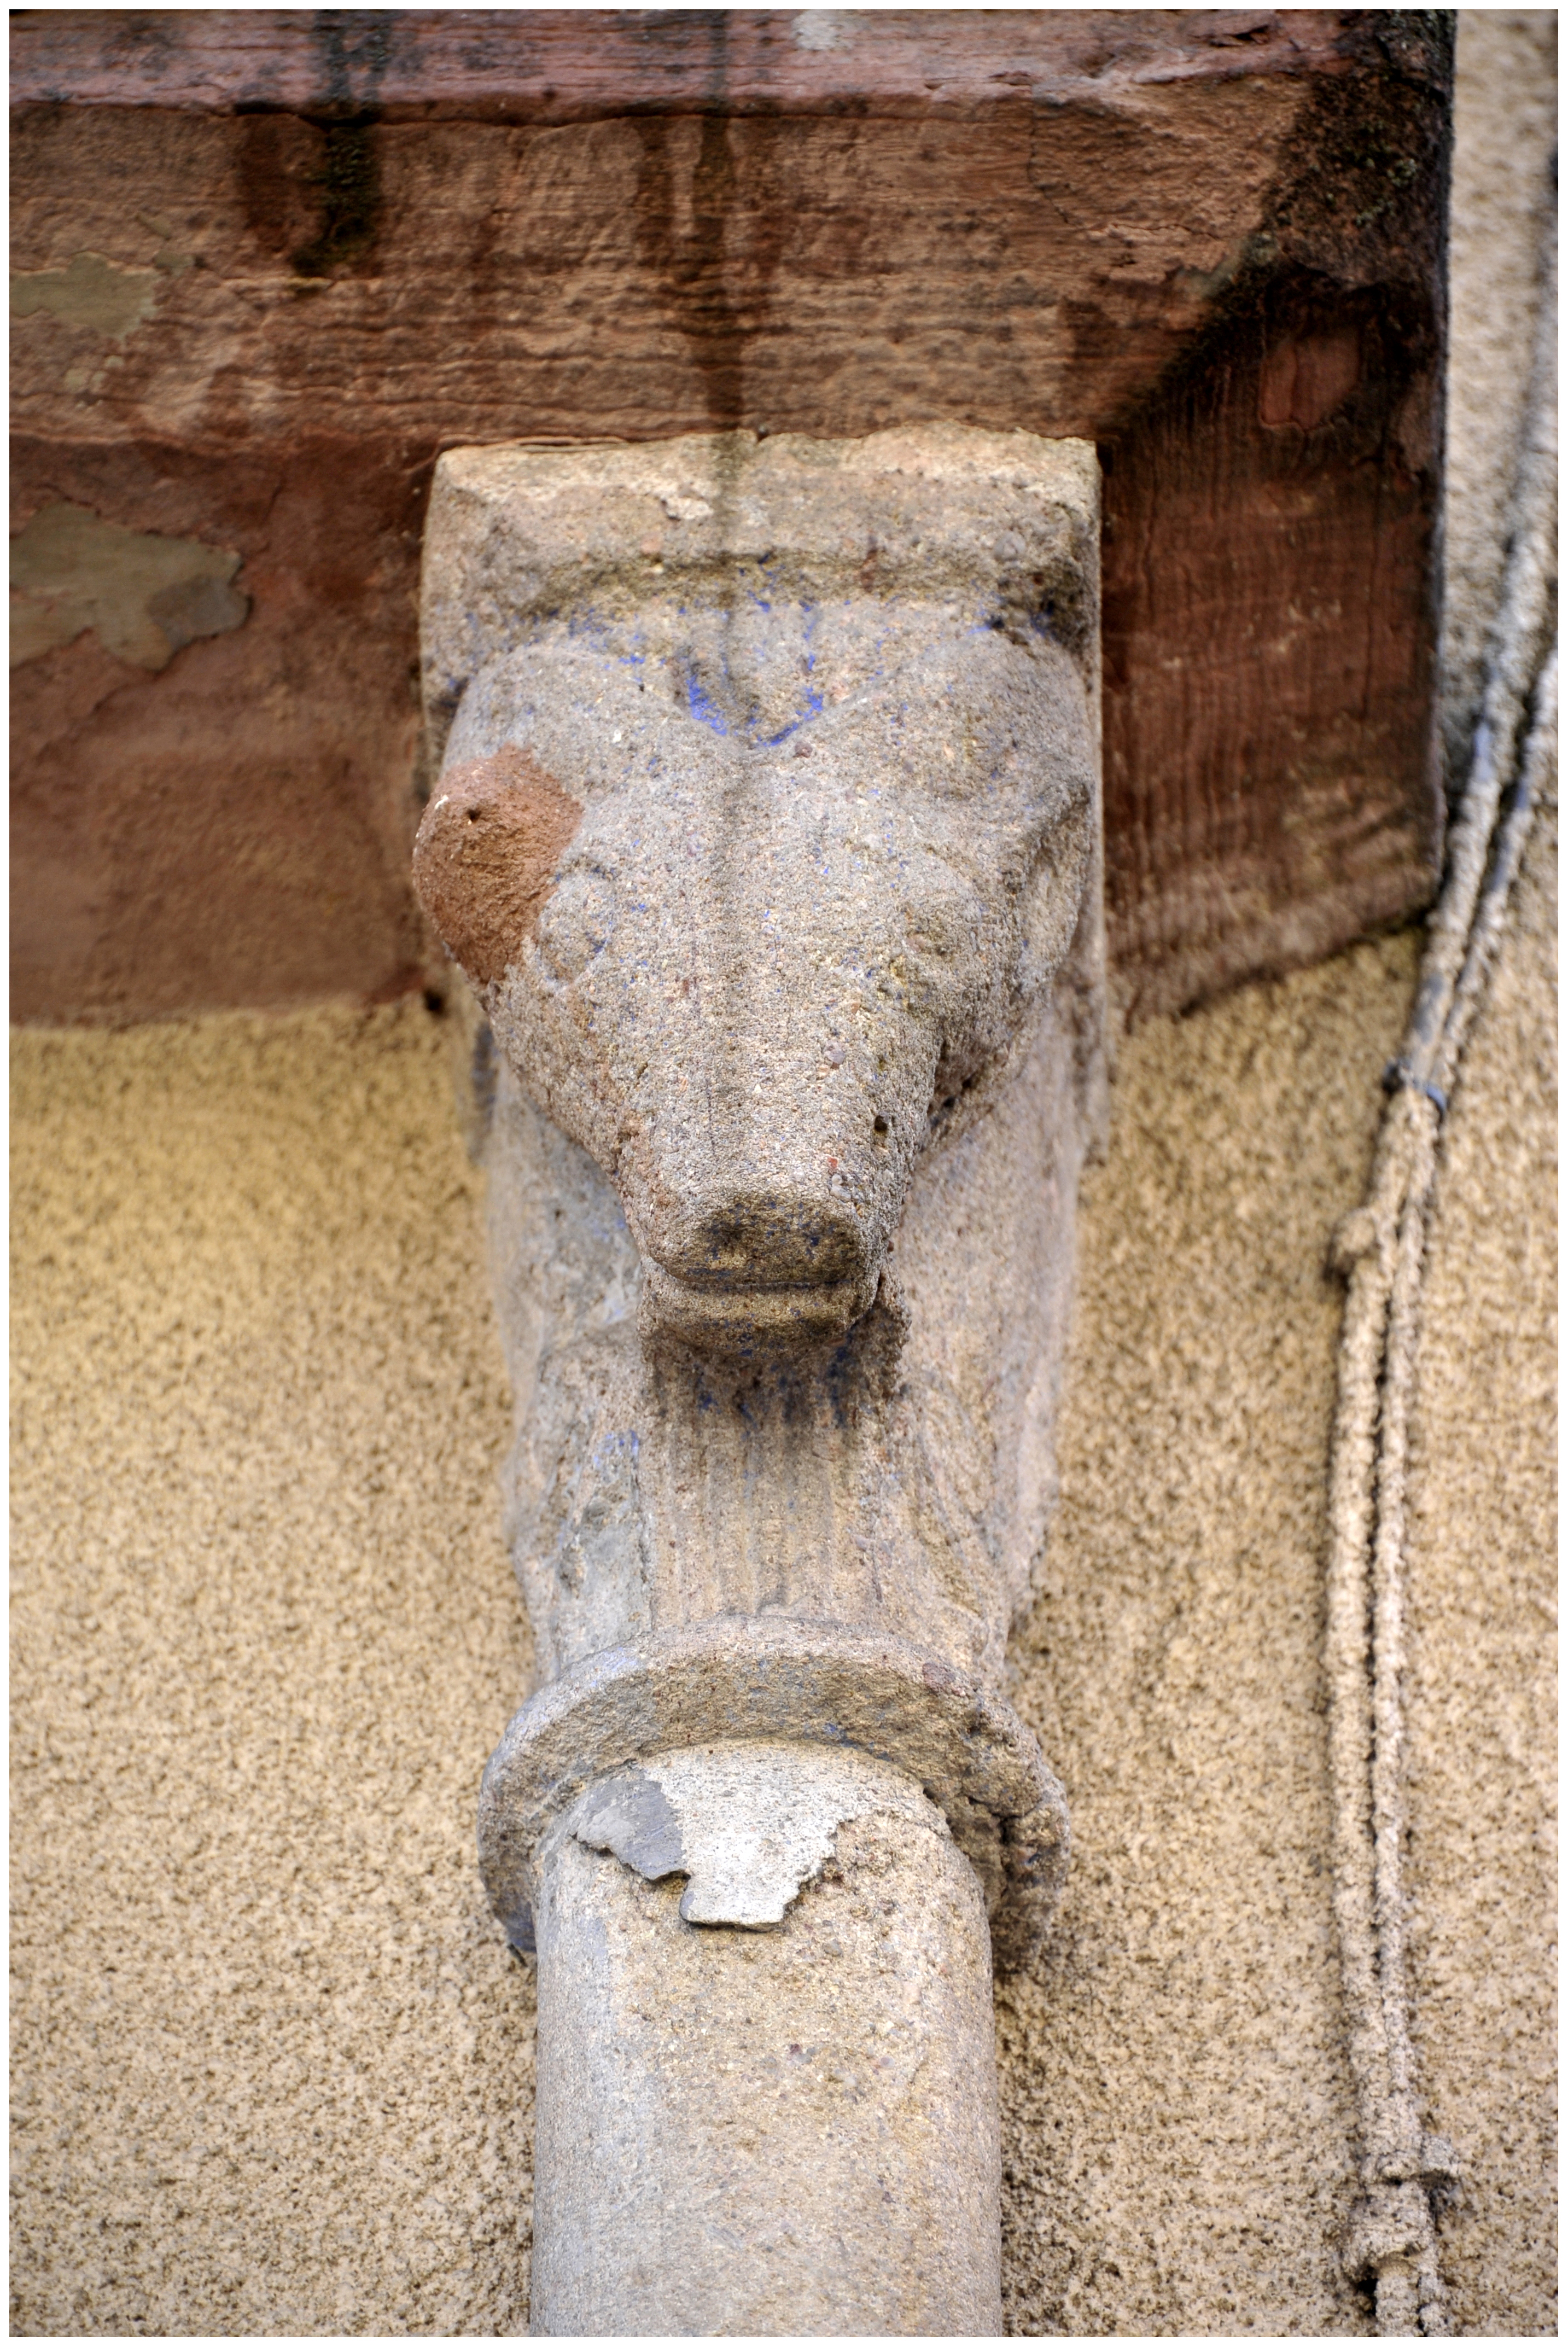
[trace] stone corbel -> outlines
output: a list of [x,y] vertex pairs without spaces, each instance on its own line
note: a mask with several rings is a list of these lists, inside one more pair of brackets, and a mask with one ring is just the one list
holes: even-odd
[[502,1071],[487,1155],[497,1303],[518,1407],[508,1521],[544,1680],[489,1763],[480,1805],[480,1861],[496,1911],[540,1963],[533,2328],[542,2332],[991,2332],[1000,2326],[991,1963],[1026,1962],[1047,1925],[1068,1860],[1062,1790],[1004,1696],[1006,1637],[1029,1601],[1052,1503],[1052,1427],[1070,1299],[1075,1186],[1102,1087],[1096,469],[1091,447],[944,426],[835,443],[736,433],[638,446],[457,450],[441,460],[426,535],[423,623],[427,717],[439,771],[415,854],[421,899],[483,1005]]

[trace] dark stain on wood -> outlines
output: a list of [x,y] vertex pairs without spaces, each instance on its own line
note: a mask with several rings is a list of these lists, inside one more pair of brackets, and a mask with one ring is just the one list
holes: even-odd
[[[163,219],[201,266],[174,276],[111,370],[52,318],[21,320],[14,339],[18,513],[59,496],[120,523],[241,548],[256,605],[246,629],[182,654],[183,676],[112,691],[73,651],[22,688],[17,891],[29,902],[28,857],[55,852],[31,818],[66,783],[94,842],[66,923],[36,925],[19,1015],[91,1018],[378,988],[419,961],[405,856],[415,816],[415,597],[424,487],[441,446],[509,439],[651,438],[737,425],[838,436],[937,418],[1093,438],[1103,449],[1108,927],[1116,981],[1132,1010],[1173,1010],[1239,978],[1310,958],[1423,904],[1441,834],[1432,725],[1450,24],[1430,11],[849,13],[833,46],[803,51],[789,11],[487,12],[22,13],[14,29],[16,266],[43,269],[77,248],[147,267]],[[286,712],[274,759],[258,709]]]
[[[690,21],[710,42],[710,57],[702,108],[694,122],[651,113],[635,118],[640,153],[633,208],[638,261],[661,291],[667,321],[684,340],[702,387],[706,421],[715,430],[732,430],[749,421],[745,362],[753,338],[770,330],[770,296],[788,215],[772,171],[773,127],[767,120],[742,121],[728,106],[729,11],[710,11]],[[679,183],[684,177],[690,227],[677,226]]]

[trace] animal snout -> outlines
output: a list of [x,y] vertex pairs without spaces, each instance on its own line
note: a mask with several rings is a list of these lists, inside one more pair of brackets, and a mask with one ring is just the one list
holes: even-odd
[[853,1204],[830,1194],[813,1195],[797,1189],[781,1189],[701,1201],[657,1255],[666,1271],[708,1288],[784,1288],[827,1286],[859,1277],[866,1267],[867,1250]]
[[877,1280],[873,1251],[852,1199],[831,1193],[782,1186],[700,1198],[671,1226],[656,1233],[646,1259],[642,1317],[646,1327],[699,1342],[834,1337],[846,1329],[869,1307]]

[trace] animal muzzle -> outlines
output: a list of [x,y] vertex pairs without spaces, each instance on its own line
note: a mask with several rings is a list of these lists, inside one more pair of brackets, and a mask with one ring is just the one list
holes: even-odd
[[645,1256],[641,1322],[647,1333],[665,1333],[702,1346],[820,1340],[840,1336],[867,1310],[876,1294],[880,1255],[864,1211],[851,1194],[834,1194],[831,1176],[819,1187],[786,1182],[716,1184],[661,1220]]

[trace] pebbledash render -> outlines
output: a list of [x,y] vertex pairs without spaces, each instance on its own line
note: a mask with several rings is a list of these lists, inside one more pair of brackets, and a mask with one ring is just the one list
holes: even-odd
[[636,446],[456,450],[439,464],[425,545],[422,655],[436,782],[415,855],[421,899],[476,990],[500,1063],[487,1152],[495,1284],[517,1406],[508,1534],[538,1640],[542,1682],[489,1762],[480,1805],[480,1860],[495,1910],[539,1963],[533,2329],[541,2333],[970,2334],[999,2332],[999,2167],[990,1975],[1039,1944],[1069,1862],[1062,1791],[1003,1692],[1007,1635],[1030,1599],[1053,1498],[1053,1428],[1070,1300],[1076,1184],[1103,1099],[1097,462],[1089,444],[939,426],[836,442],[735,432]]

